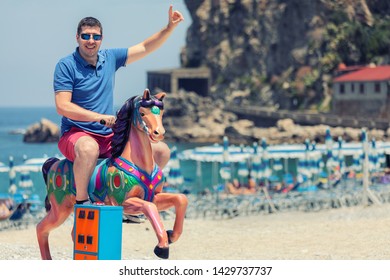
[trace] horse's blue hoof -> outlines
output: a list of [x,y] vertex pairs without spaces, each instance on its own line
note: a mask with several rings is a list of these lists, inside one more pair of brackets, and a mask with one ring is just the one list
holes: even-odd
[[169,257],[169,247],[161,248],[160,247],[156,246],[154,250],[155,255],[159,257],[160,258],[164,259],[168,259]]

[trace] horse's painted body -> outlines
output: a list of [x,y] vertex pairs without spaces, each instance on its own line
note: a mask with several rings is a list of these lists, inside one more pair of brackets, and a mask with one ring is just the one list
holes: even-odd
[[[106,159],[100,162],[95,168],[90,180],[89,188],[89,194],[93,201],[102,202],[113,205],[122,205],[126,198],[126,194],[139,186],[143,189],[143,199],[152,202],[157,188],[164,180],[162,171],[156,164],[152,173],[148,174],[130,162],[120,157],[115,159]],[[66,159],[54,163],[51,167],[46,180],[47,191],[48,195],[54,195],[57,204],[61,204],[68,195],[76,195],[76,188],[73,177],[73,163]]]
[[[149,91],[145,90],[144,95],[128,100],[119,112],[113,129],[114,133],[113,144],[113,156],[98,163],[91,177],[89,187],[90,197],[96,202],[100,202],[109,205],[122,205],[125,214],[144,214],[151,223],[155,231],[158,241],[154,251],[156,255],[162,258],[169,258],[169,243],[176,242],[182,232],[187,203],[187,198],[182,194],[162,193],[164,179],[161,169],[155,164],[152,153],[151,142],[157,142],[163,139],[165,131],[162,125],[163,103],[164,93],[156,95],[157,98],[150,96]],[[51,259],[48,237],[51,230],[61,225],[72,212],[75,201],[76,188],[73,176],[73,163],[67,160],[59,160],[51,157],[43,166],[43,173],[47,188],[47,214],[37,226],[37,235],[42,259]],[[158,212],[175,206],[176,217],[173,230],[166,231],[163,225]]]

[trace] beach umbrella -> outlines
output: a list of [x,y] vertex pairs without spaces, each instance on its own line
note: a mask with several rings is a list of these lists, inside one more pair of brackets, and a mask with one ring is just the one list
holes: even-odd
[[312,174],[317,175],[319,174],[324,166],[324,164],[322,158],[322,154],[316,150],[316,142],[314,141],[313,140],[311,144],[310,159],[310,169]]
[[332,135],[330,134],[330,130],[329,126],[326,130],[325,135],[325,144],[326,152],[325,154],[326,166],[328,170],[332,167],[333,163],[332,164],[333,154],[333,142]]
[[316,161],[315,157],[314,157],[312,152],[315,148],[312,143],[311,144],[309,140],[308,143],[308,149],[309,147],[308,156],[308,168],[311,175],[312,176],[317,173],[316,166]]
[[182,175],[180,166],[180,162],[177,156],[177,147],[173,146],[171,150],[171,155],[169,165],[170,167],[167,179],[168,183],[174,186],[179,186],[183,183],[184,179]]
[[18,188],[19,187],[17,192],[21,194],[22,195],[24,199],[26,199],[32,194],[33,182],[28,171],[22,171],[20,174],[20,179],[18,184]]
[[[179,160],[191,160],[205,162],[217,162],[219,164],[223,162],[223,146],[219,144],[213,144],[213,145],[194,147],[196,148],[181,150],[178,154]],[[305,158],[306,149],[304,143],[300,144],[289,144],[269,145],[267,148],[267,155],[270,160],[278,158],[285,159],[301,159]],[[252,158],[254,154],[253,147],[247,147],[243,150],[238,146],[229,146],[229,163],[237,163],[245,159],[247,160]],[[324,161],[327,161],[327,165],[331,164],[333,153],[336,160],[337,156],[337,143],[333,143],[333,140],[328,136],[328,145],[322,144],[316,144],[316,151],[321,152],[324,156]],[[361,152],[362,148],[361,143],[343,143],[342,148],[342,152],[344,156],[351,156],[357,152]],[[380,142],[382,143],[377,143],[381,150],[385,151],[388,154],[390,154],[390,142]],[[261,148],[259,143],[258,148],[260,153]],[[336,162],[335,164],[331,166],[336,166]]]
[[265,138],[262,138],[261,144],[262,150],[261,167],[262,177],[267,179],[271,176],[272,172],[270,165],[270,162],[268,152],[267,150],[268,146]]
[[369,144],[367,138],[367,134],[365,129],[362,129],[361,139],[363,152],[363,159],[364,157],[363,164],[363,204],[367,206],[369,203],[369,198],[376,204],[381,204],[381,203],[374,193],[373,194],[369,188],[370,182],[369,176],[370,178],[369,169],[369,157],[370,149]]
[[[249,174],[248,164],[246,159],[242,159],[238,164],[238,168],[237,173],[240,178],[241,176],[241,179],[247,177]],[[241,152],[244,152],[244,146],[241,144],[240,146]]]
[[307,178],[311,178],[310,161],[310,154],[309,156],[310,150],[310,143],[309,139],[306,139],[304,143],[305,147],[305,157],[299,160],[298,165],[298,173]]
[[223,161],[221,165],[220,171],[220,175],[222,179],[226,180],[230,180],[231,178],[231,170],[229,158],[229,143],[228,138],[229,137],[225,136],[223,138]]
[[17,189],[16,182],[16,173],[14,169],[14,160],[12,156],[10,156],[9,159],[9,192],[13,194],[16,193]]
[[343,146],[343,140],[341,136],[338,137],[337,145],[338,143],[337,158],[337,165],[341,174],[343,174],[345,170],[345,158],[344,158],[342,146]]
[[258,155],[258,143],[257,142],[253,142],[252,147],[253,152],[252,157]]
[[251,169],[250,173],[251,177],[256,181],[256,184],[260,178],[261,180],[261,174],[262,176],[261,169],[261,159],[259,154],[258,153],[258,144],[259,143],[255,142],[253,144],[253,152],[251,160]]
[[252,161],[252,165],[250,173],[251,177],[255,179],[256,182],[258,182],[260,178],[261,180],[262,175],[261,164],[261,159],[259,155],[257,155],[253,157]]
[[327,161],[331,159],[332,158],[333,144],[333,140],[330,132],[330,128],[328,127],[327,127],[325,135],[325,139],[326,153],[326,159]]
[[380,165],[378,151],[376,145],[376,141],[374,137],[371,141],[370,151],[369,156],[369,170],[372,171],[377,171],[380,169]]
[[[251,149],[243,149],[238,146],[230,146],[226,147],[226,143],[223,145],[215,144],[208,146],[203,146],[197,147],[190,149],[182,150],[178,155],[179,159],[184,160],[191,160],[205,162],[212,162],[223,163],[224,159],[226,156],[226,150],[228,153],[230,163],[237,163],[243,160],[243,159],[247,159],[251,157],[252,151]],[[228,139],[224,141],[228,141]]]
[[356,172],[361,172],[362,170],[362,154],[355,153],[353,156],[352,165],[352,169]]
[[9,172],[10,168],[10,167],[5,164],[1,162],[0,163],[0,172]]
[[297,165],[297,173],[303,175],[303,173],[306,177],[307,176],[307,172],[308,168],[307,165],[307,161],[304,159],[299,159]]
[[283,169],[283,164],[281,158],[276,158],[275,160],[274,158],[273,166],[273,170],[275,171],[279,171]]
[[247,177],[249,174],[248,165],[247,167],[247,162],[245,161],[240,161],[238,165],[238,169],[237,172],[238,176],[243,177]]
[[[37,158],[25,159],[23,163],[18,165],[14,165],[13,167],[14,171],[19,173],[26,172],[34,172],[38,173],[42,172],[42,167],[45,162],[48,158],[49,157],[45,155],[45,156],[41,158]],[[60,159],[64,158],[62,157],[58,158]]]
[[330,171],[333,165],[333,159],[332,161],[333,155],[333,141],[329,127],[327,127],[325,135],[325,149],[326,153],[325,154],[325,162],[326,172],[328,177],[327,179],[328,183],[328,187],[330,187]]
[[30,178],[30,174],[27,170],[27,172],[21,172],[20,177],[19,184],[18,184],[20,188],[28,189],[33,187],[33,183],[31,177]]
[[386,165],[386,152],[384,147],[383,146],[383,142],[377,142],[378,157],[379,167],[380,167],[384,168]]

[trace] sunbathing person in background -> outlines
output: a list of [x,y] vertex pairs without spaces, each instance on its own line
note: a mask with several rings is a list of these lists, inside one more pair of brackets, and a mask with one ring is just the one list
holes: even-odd
[[249,176],[248,175],[248,180],[247,185],[244,185],[240,183],[238,179],[233,179],[233,181],[226,184],[226,189],[229,194],[241,195],[244,194],[254,194],[257,192],[256,188],[256,184],[254,180],[254,179]]
[[3,199],[5,200],[0,200],[0,220],[4,220],[8,218],[12,215],[13,211],[13,203],[11,199]]

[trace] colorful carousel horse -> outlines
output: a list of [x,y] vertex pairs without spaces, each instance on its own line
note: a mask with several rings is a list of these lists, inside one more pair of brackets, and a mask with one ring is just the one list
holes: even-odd
[[[155,232],[158,242],[153,252],[159,257],[165,259],[169,258],[169,244],[177,241],[182,233],[185,214],[188,202],[184,194],[162,192],[164,179],[162,171],[155,162],[152,155],[152,144],[163,140],[165,132],[162,122],[164,93],[160,93],[152,97],[147,88],[142,96],[137,96],[129,99],[118,112],[117,119],[113,128],[114,135],[112,142],[112,157],[101,161],[96,167],[90,181],[89,188],[90,197],[96,202],[115,206],[122,205],[124,214],[135,215],[144,214],[150,222]],[[50,158],[45,162],[42,169],[47,188],[46,206],[47,214],[37,226],[36,231],[42,259],[51,259],[49,243],[49,235],[51,231],[61,225],[74,210],[76,188],[74,183],[72,162],[55,158]],[[173,230],[165,230],[158,212],[174,207],[176,215]]]

